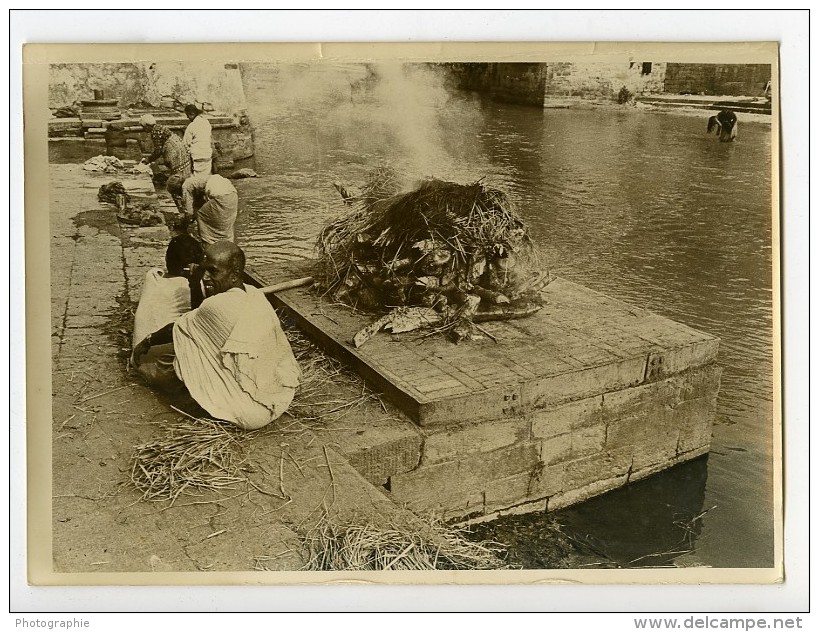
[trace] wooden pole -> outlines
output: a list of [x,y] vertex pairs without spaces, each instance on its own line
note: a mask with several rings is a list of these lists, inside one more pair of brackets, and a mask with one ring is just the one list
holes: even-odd
[[311,285],[314,281],[313,277],[306,277],[259,288],[264,294],[269,294],[305,286]]

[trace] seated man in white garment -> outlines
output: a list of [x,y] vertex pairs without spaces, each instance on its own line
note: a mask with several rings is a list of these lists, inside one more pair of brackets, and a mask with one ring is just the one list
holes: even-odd
[[[178,317],[191,310],[191,297],[188,278],[190,267],[201,263],[203,251],[199,242],[190,235],[181,235],[173,238],[169,243],[165,257],[167,273],[159,268],[153,268],[146,273],[134,319],[132,344],[134,348],[150,334],[168,324],[176,321]],[[176,380],[167,381],[169,368],[172,368],[174,356],[172,343],[161,345],[154,345],[142,359],[137,371],[150,384],[171,390],[178,385]]]
[[142,358],[156,345],[173,343],[175,358],[169,381],[174,377],[185,386],[195,401],[214,418],[229,421],[244,429],[255,429],[267,425],[283,414],[291,403],[300,378],[300,370],[274,310],[261,290],[242,283],[245,259],[242,249],[230,242],[219,242],[205,246],[202,266],[194,266],[190,279],[192,311],[179,317],[176,321],[152,333],[134,349],[134,363],[139,366]]

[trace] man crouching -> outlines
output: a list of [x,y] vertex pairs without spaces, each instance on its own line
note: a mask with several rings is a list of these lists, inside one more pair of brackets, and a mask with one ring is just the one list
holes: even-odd
[[218,242],[205,247],[201,266],[191,266],[189,277],[192,310],[175,321],[150,334],[134,348],[133,363],[138,367],[142,358],[152,346],[174,343],[173,377],[187,388],[194,400],[213,417],[231,422],[244,429],[255,429],[267,425],[283,414],[292,401],[300,376],[300,370],[274,310],[261,291],[242,282],[245,260],[243,251],[231,242]]

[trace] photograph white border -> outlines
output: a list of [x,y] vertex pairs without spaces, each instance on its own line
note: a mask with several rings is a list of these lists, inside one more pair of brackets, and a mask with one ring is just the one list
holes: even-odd
[[[20,45],[26,41],[98,41],[101,32],[108,41],[213,41],[216,34],[220,41],[526,41],[633,40],[635,36],[654,41],[712,41],[781,40],[783,160],[785,212],[783,216],[786,319],[786,339],[806,339],[807,230],[807,189],[806,138],[798,132],[807,119],[806,24],[798,12],[732,12],[729,21],[710,11],[707,20],[694,12],[475,12],[453,16],[437,11],[434,16],[415,11],[399,15],[382,11],[369,13],[220,13],[218,34],[212,32],[213,17],[201,12],[178,14],[174,12],[125,14],[117,11],[117,20],[110,20],[110,12],[78,15],[72,12],[12,14],[10,77],[12,88],[20,85]],[[807,442],[807,350],[804,345],[786,346],[787,469],[788,501],[785,528],[787,580],[780,586],[741,586],[741,595],[717,595],[723,587],[676,586],[672,587],[639,586],[639,598],[626,586],[594,587],[594,597],[571,586],[553,586],[547,591],[534,586],[486,587],[427,586],[331,587],[318,599],[314,588],[277,587],[274,591],[252,587],[174,589],[172,595],[161,588],[95,588],[91,591],[73,588],[39,588],[26,586],[24,533],[17,519],[10,522],[12,540],[10,605],[21,611],[76,611],[82,601],[82,610],[129,610],[137,602],[154,610],[196,610],[213,608],[242,611],[292,609],[438,609],[563,610],[618,610],[623,606],[667,611],[684,610],[696,603],[697,610],[758,609],[796,610],[806,602],[806,585],[799,586],[807,571],[807,531],[792,528],[807,521],[807,454],[797,448]],[[25,393],[21,360],[15,359],[11,373],[11,472],[25,472],[20,456],[25,455],[24,410]],[[22,160],[10,161],[12,270],[22,270]],[[22,358],[22,278],[12,272],[10,348],[11,358]],[[22,156],[22,130],[12,122],[22,120],[14,89],[11,95],[10,156]],[[11,507],[25,506],[25,489],[16,484],[11,488]],[[22,481],[22,476],[12,476],[12,482]]]

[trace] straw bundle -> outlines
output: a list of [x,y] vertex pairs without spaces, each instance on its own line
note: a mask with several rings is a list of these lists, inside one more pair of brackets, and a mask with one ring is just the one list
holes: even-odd
[[546,283],[531,284],[536,260],[533,247],[524,224],[506,195],[480,181],[467,185],[430,179],[409,192],[394,194],[399,182],[394,172],[386,168],[374,173],[360,195],[346,199],[352,204],[348,212],[326,225],[319,234],[317,248],[320,267],[319,286],[335,300],[373,311],[402,306],[435,307],[447,327],[470,322],[477,311],[505,304],[493,319],[520,317],[531,313],[532,291],[525,297],[528,305],[514,304],[522,284],[536,292]]
[[501,544],[493,542],[472,542],[462,537],[460,530],[446,527],[436,522],[421,530],[405,527],[389,526],[381,527],[371,524],[338,525],[325,518],[304,540],[310,558],[302,570],[334,570],[357,571],[394,570],[478,570],[508,568],[501,558],[504,550]]
[[181,493],[200,493],[206,490],[232,489],[236,484],[247,479],[239,473],[241,447],[238,431],[222,422],[204,418],[179,419],[161,438],[137,446],[132,457],[131,482],[142,494],[142,500],[174,502]]
[[379,200],[390,197],[399,193],[401,189],[401,184],[399,175],[396,170],[389,166],[382,165],[371,171],[365,184],[359,199],[366,205],[370,205]]

